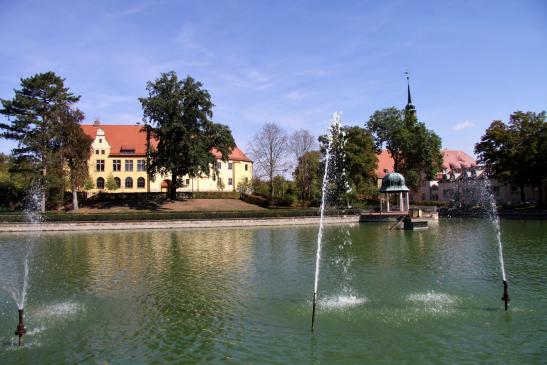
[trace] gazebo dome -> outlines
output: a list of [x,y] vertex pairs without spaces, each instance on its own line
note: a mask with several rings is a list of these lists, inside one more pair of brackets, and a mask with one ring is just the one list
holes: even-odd
[[381,187],[379,191],[383,193],[409,192],[409,188],[406,186],[404,177],[401,174],[394,172],[386,174],[383,178]]

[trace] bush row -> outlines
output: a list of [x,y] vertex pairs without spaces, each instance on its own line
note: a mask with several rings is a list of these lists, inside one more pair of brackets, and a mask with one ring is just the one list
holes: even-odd
[[[318,208],[309,208],[307,209],[282,209],[250,211],[186,212],[141,212],[107,213],[70,213],[48,212],[43,215],[44,221],[49,222],[79,222],[108,221],[167,220],[180,219],[184,220],[201,219],[234,219],[257,218],[308,217],[318,216],[320,214]],[[23,214],[0,214],[0,222],[26,222],[28,218]],[[355,215],[360,213],[360,210],[352,209],[342,210],[335,209],[324,212],[329,216]]]

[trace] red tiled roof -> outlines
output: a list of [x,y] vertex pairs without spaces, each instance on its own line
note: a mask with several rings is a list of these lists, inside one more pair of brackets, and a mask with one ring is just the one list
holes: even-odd
[[[442,168],[450,170],[455,169],[468,168],[476,166],[476,161],[470,156],[463,151],[455,150],[445,150],[447,149],[441,151],[443,158]],[[394,172],[394,162],[390,154],[387,150],[382,150],[378,155],[378,166],[375,171],[377,178],[383,178],[386,174],[383,169],[386,169],[390,172]],[[436,175],[436,179],[442,178],[442,172]]]
[[[114,156],[121,155],[127,156],[129,153],[122,153],[121,150],[136,150],[129,155],[146,155],[146,133],[141,125],[111,125],[105,124],[91,125],[81,125],[84,132],[89,136],[94,139],[99,128],[104,131],[106,141],[110,144],[111,148],[110,155]],[[236,145],[228,159],[235,161],[243,161],[252,162]],[[215,148],[212,151],[216,158],[220,158],[221,154]],[[157,141],[151,137],[151,144],[154,149],[157,145]]]
[[377,155],[378,159],[378,165],[375,171],[376,176],[379,178],[383,178],[386,174],[385,169],[389,172],[394,172],[394,161],[390,154],[387,150],[383,150]]
[[473,158],[463,151],[453,150],[447,150],[445,149],[441,151],[443,157],[443,161],[442,168],[450,170],[455,169],[468,168],[476,166],[476,162]]

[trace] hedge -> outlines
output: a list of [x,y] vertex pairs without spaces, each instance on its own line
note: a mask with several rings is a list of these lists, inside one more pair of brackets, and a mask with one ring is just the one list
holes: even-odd
[[[49,212],[42,215],[45,222],[77,222],[110,221],[135,221],[140,220],[144,221],[157,220],[173,220],[224,219],[266,218],[297,217],[311,217],[320,215],[319,209],[314,208],[309,209],[282,209],[268,210],[246,211],[217,211],[189,212],[135,212],[113,213],[77,213]],[[0,214],[0,222],[27,222],[25,214]],[[326,210],[326,216],[358,215],[361,211],[357,209],[349,209],[347,210]]]

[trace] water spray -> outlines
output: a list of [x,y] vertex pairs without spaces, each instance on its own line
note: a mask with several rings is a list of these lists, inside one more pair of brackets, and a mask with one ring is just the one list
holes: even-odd
[[19,321],[15,334],[19,338],[18,343],[21,348],[23,345],[23,337],[27,332],[27,331],[24,325],[24,309],[19,309],[18,311],[19,317]]
[[504,288],[503,295],[501,299],[503,301],[504,301],[506,312],[508,309],[508,303],[510,300],[508,292],[508,287],[507,280],[503,280],[503,284]]

